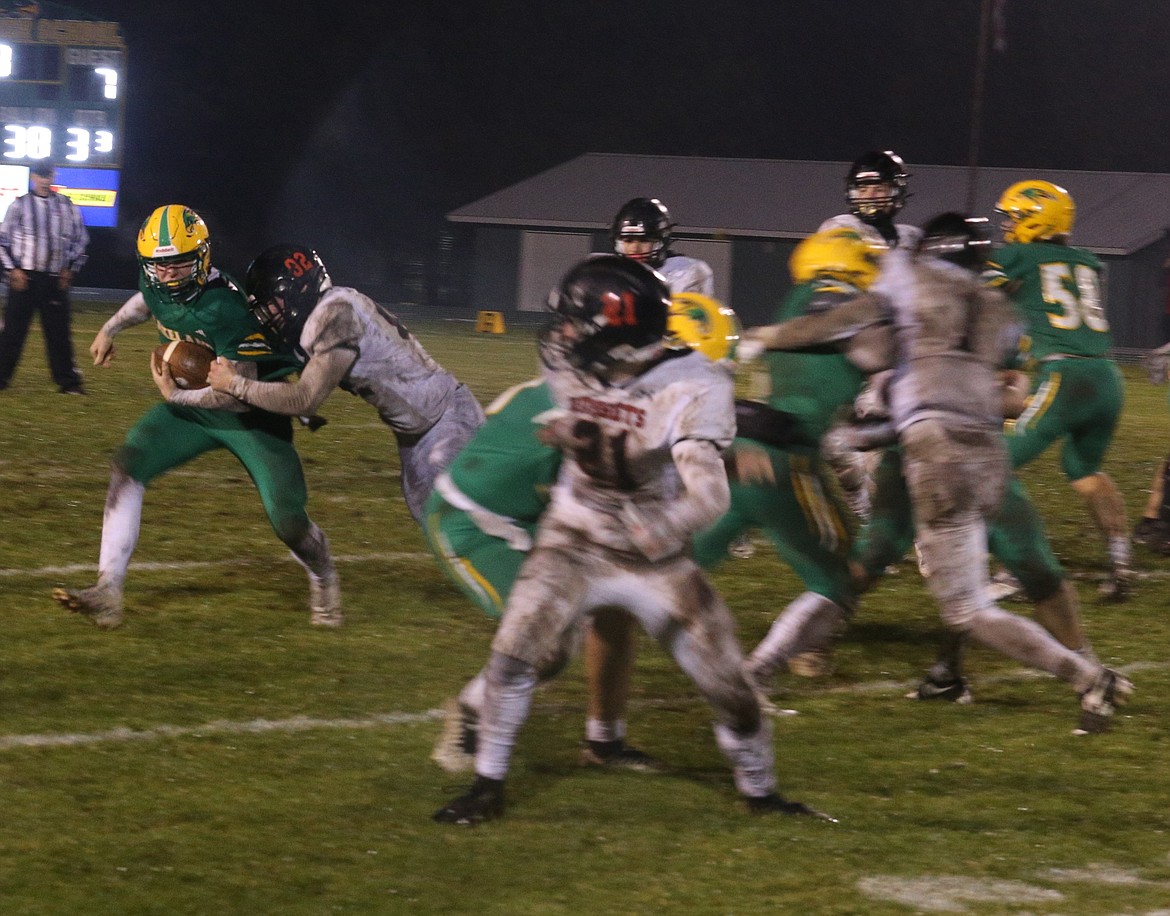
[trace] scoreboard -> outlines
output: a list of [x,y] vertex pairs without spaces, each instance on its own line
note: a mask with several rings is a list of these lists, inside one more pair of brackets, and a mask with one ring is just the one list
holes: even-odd
[[[20,187],[19,175],[26,176],[22,194],[27,188],[27,170],[45,160],[58,167],[57,191],[71,197],[80,206],[87,225],[116,225],[119,174],[122,163],[122,130],[124,119],[126,47],[114,22],[78,21],[27,16],[17,18],[0,18],[0,168],[10,176],[0,182],[7,194]],[[0,201],[4,210],[8,201]]]

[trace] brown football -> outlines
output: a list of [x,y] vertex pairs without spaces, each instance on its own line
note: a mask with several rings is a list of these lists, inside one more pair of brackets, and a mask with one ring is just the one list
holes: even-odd
[[208,386],[207,376],[211,364],[215,358],[213,351],[206,347],[189,341],[178,340],[162,344],[155,348],[154,353],[155,358],[168,364],[176,385],[180,388],[190,390],[201,389]]

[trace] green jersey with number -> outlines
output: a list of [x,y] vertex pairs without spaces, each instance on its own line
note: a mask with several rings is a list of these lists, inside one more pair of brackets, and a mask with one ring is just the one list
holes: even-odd
[[[864,384],[864,375],[843,356],[832,351],[821,354],[773,351],[765,354],[771,382],[770,406],[791,414],[798,418],[804,433],[818,440],[833,422],[836,413],[841,407],[852,403]],[[829,280],[816,280],[795,286],[786,297],[772,320],[777,323],[804,315],[828,310],[858,295],[859,291],[852,286]]]
[[1037,360],[1060,354],[1082,357],[1104,357],[1113,343],[1103,306],[1100,279],[1101,263],[1095,255],[1084,249],[1049,242],[1009,243],[997,252],[989,263],[985,277],[990,284],[1004,288],[1027,326],[1026,355]]
[[232,279],[219,271],[214,271],[198,297],[190,303],[177,303],[165,298],[140,278],[140,290],[157,325],[161,341],[184,340],[198,343],[231,360],[257,362],[260,379],[269,379],[286,374],[298,367],[291,353],[274,352],[257,321],[250,311],[243,293]]
[[554,407],[546,384],[539,378],[515,386],[501,394],[487,410],[485,422],[448,468],[447,474],[460,492],[493,513],[522,522],[535,522],[548,504],[550,487],[556,479],[562,456],[559,449],[542,444],[536,437],[539,426],[533,419]]

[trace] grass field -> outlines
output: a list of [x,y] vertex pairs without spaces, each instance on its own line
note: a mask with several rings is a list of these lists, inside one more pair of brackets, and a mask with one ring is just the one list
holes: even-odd
[[[1085,511],[1047,455],[1024,476],[1058,552],[1078,581],[1088,631],[1100,656],[1132,676],[1138,690],[1111,734],[1074,739],[1077,699],[1065,686],[977,648],[968,659],[977,701],[971,707],[912,703],[901,698],[931,659],[939,618],[910,563],[869,596],[824,682],[782,678],[779,702],[799,712],[775,722],[782,792],[834,814],[841,823],[749,816],[741,810],[697,692],[654,645],[642,646],[630,719],[632,741],[671,764],[666,776],[596,773],[576,765],[584,705],[579,666],[538,696],[514,758],[507,818],[472,831],[434,825],[429,815],[463,785],[427,760],[440,726],[436,710],[483,661],[493,627],[458,596],[431,561],[400,497],[394,441],[365,403],[339,392],[324,407],[329,426],[297,437],[311,489],[310,512],[329,534],[340,561],[348,620],[338,632],[309,627],[305,576],[272,534],[246,475],[230,456],[214,453],[166,476],[149,490],[122,629],[104,633],[49,600],[53,586],[90,584],[95,574],[109,457],[131,423],[157,396],[146,366],[154,335],[142,327],[122,335],[114,368],[86,370],[90,398],[62,397],[49,382],[36,328],[14,383],[0,400],[0,914],[662,913],[703,914],[1170,914],[1169,560],[1136,548],[1143,579],[1129,604],[1096,604],[1105,551]],[[476,335],[467,324],[418,323],[414,329],[435,356],[485,401],[536,369],[531,334]],[[1129,404],[1109,465],[1137,518],[1154,467],[1170,445],[1166,394],[1127,368]],[[713,577],[736,613],[744,645],[753,646],[799,585],[766,549],[722,566]],[[85,312],[74,323],[81,353],[103,316]]]

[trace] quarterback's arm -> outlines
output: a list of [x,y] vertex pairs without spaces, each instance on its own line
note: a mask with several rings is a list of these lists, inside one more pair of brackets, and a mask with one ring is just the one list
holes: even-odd
[[95,366],[107,366],[113,358],[116,352],[113,338],[121,331],[144,322],[150,318],[151,314],[142,293],[138,292],[131,296],[105,323],[97,333],[89,348]]
[[231,365],[217,360],[208,377],[212,387],[250,405],[275,413],[293,416],[313,415],[344,378],[356,360],[357,354],[351,349],[338,347],[312,356],[302,370],[298,381],[292,383],[259,381],[231,371]]
[[675,500],[658,511],[643,513],[632,502],[626,504],[623,516],[631,540],[648,559],[655,561],[678,553],[693,534],[707,527],[723,515],[730,506],[730,491],[720,450],[715,443],[705,440],[683,439],[671,448],[674,461],[685,491]]

